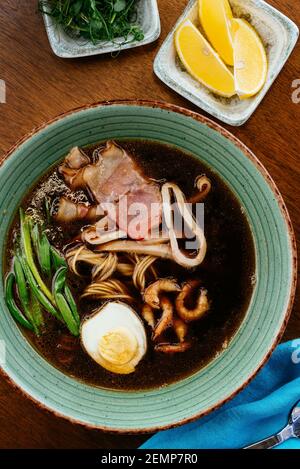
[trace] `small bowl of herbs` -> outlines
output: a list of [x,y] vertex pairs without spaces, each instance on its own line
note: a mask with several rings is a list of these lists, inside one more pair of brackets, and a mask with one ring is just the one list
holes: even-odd
[[73,58],[108,53],[117,53],[121,50],[148,44],[156,40],[160,34],[160,19],[156,0],[39,0],[39,9],[43,15],[50,44],[54,53],[58,56],[64,58]]

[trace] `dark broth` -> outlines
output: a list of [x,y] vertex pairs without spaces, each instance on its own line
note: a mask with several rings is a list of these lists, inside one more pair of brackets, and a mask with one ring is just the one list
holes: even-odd
[[[254,244],[248,224],[238,200],[220,178],[194,157],[186,154],[177,149],[149,141],[121,141],[120,144],[132,154],[147,176],[159,180],[164,179],[177,183],[187,197],[194,193],[194,180],[199,175],[204,173],[212,180],[212,189],[205,202],[205,233],[208,245],[207,255],[202,265],[191,273],[167,261],[160,261],[159,266],[160,277],[173,275],[181,281],[194,276],[200,277],[208,291],[212,304],[210,313],[200,321],[192,323],[193,346],[189,351],[172,355],[161,354],[153,351],[149,339],[148,352],[133,374],[127,375],[118,375],[110,373],[95,363],[80,347],[79,339],[73,339],[68,359],[60,360],[60,352],[61,342],[68,332],[51,317],[47,316],[47,325],[45,333],[38,339],[32,333],[24,332],[32,345],[53,365],[69,375],[90,384],[102,387],[127,390],[153,388],[168,384],[189,376],[204,366],[226,347],[243,320],[252,294],[255,266]],[[22,204],[24,208],[33,207],[39,211],[47,194],[59,196],[66,191],[66,187],[57,174],[57,169],[52,169],[32,190]],[[69,274],[69,281],[79,306],[81,317],[87,316],[100,303],[81,301],[80,296],[89,281]],[[73,224],[64,230],[50,223],[47,232],[51,242],[61,249],[79,229],[78,225]],[[7,269],[9,271],[13,245],[7,244]],[[18,228],[17,218],[11,229],[11,235],[8,239],[13,240]],[[77,193],[77,200],[84,200],[84,193]],[[92,154],[94,147],[86,148],[87,153]]]

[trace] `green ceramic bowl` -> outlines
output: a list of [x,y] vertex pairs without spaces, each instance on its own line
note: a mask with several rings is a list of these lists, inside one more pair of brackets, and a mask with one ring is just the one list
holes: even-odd
[[1,216],[0,239],[0,260],[5,254],[4,249],[8,228],[23,197],[33,184],[74,145],[85,145],[112,138],[139,138],[155,140],[176,146],[197,156],[221,176],[236,194],[245,210],[253,233],[256,253],[257,283],[246,317],[227,349],[201,371],[175,384],[159,389],[140,392],[126,392],[103,390],[83,384],[65,375],[46,362],[27,342],[9,314],[3,299],[3,277],[0,282],[0,339],[6,344],[6,360],[2,367],[5,375],[19,388],[39,405],[73,421],[89,426],[117,432],[145,432],[166,428],[190,421],[211,411],[232,397],[245,386],[267,360],[282,334],[288,320],[295,292],[296,272],[295,240],[289,218],[281,197],[271,178],[252,153],[229,133],[209,120],[189,111],[169,105],[150,102],[129,102],[123,101],[89,106],[60,116],[32,133],[16,145],[8,154],[1,168],[0,177],[0,210]]

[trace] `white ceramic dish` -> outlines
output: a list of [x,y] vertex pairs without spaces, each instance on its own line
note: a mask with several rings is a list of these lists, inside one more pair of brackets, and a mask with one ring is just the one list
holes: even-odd
[[280,72],[296,44],[299,33],[298,26],[277,10],[262,0],[230,0],[234,16],[246,18],[253,25],[260,35],[266,47],[269,65],[267,81],[262,90],[255,96],[249,99],[241,101],[237,96],[229,99],[219,97],[215,95],[195,80],[180,66],[174,46],[174,33],[180,23],[188,18],[199,26],[197,0],[191,0],[184,12],[162,45],[155,59],[154,70],[157,76],[172,89],[210,114],[222,121],[235,126],[243,125],[250,117],[256,109]]
[[161,27],[159,13],[157,4],[157,0],[140,0],[138,8],[138,17],[137,21],[144,31],[144,39],[141,41],[137,41],[125,43],[123,38],[116,39],[114,42],[108,41],[101,41],[95,45],[84,39],[75,39],[71,38],[64,32],[62,28],[54,24],[52,19],[49,15],[44,14],[44,20],[49,41],[53,51],[58,56],[64,58],[76,58],[107,53],[115,53],[121,50],[145,45],[154,41],[160,36]]

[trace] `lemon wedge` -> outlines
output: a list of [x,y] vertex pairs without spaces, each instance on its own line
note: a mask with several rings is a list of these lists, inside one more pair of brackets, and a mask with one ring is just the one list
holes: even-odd
[[200,82],[216,94],[226,97],[232,97],[235,93],[235,87],[233,74],[229,70],[222,61],[218,55],[200,32],[190,20],[186,20],[180,25],[175,33],[175,46],[179,57],[182,63],[191,76]]
[[242,19],[232,19],[231,24],[233,38],[234,56],[234,75],[236,91],[241,99],[246,99],[258,93],[266,82],[268,66],[266,52],[261,40],[259,36],[252,26],[246,21]]
[[199,17],[205,33],[211,44],[223,60],[228,65],[233,66],[234,62],[234,57],[231,33],[230,22],[233,17],[230,5],[228,0],[199,0]]

